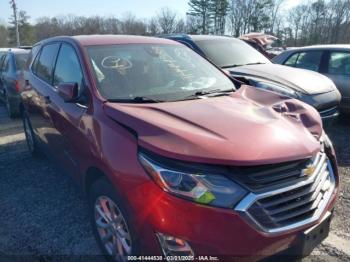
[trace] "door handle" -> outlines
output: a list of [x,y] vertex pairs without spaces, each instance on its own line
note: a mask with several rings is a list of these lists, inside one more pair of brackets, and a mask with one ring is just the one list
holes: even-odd
[[44,96],[45,102],[46,104],[50,104],[51,102],[50,96]]

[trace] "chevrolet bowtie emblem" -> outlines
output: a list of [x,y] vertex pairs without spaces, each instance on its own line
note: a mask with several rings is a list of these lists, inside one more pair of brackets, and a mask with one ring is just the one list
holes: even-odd
[[314,167],[316,166],[311,165],[302,170],[303,175],[306,176],[310,176],[314,173],[316,168]]

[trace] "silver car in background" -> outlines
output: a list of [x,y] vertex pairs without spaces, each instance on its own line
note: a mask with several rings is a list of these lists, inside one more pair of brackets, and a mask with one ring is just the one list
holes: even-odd
[[350,113],[350,45],[318,45],[316,46],[312,46],[297,48],[283,52],[283,53],[272,59],[274,63],[280,64],[292,67],[311,70],[322,74],[330,78],[335,84],[342,96],[340,107],[341,111],[348,113]]
[[30,50],[18,48],[13,48],[9,49],[1,49],[0,52],[0,98],[2,98],[6,105],[9,117],[13,118],[19,115],[20,95],[24,86],[24,71],[26,62],[30,52]]
[[215,64],[223,69],[233,77],[255,87],[272,91],[294,98],[298,99],[316,108],[320,114],[324,123],[328,125],[332,124],[333,120],[337,119],[341,95],[332,81],[328,78],[315,72],[274,64],[262,54],[242,40],[230,37],[206,35],[181,35],[167,35],[163,37],[177,41],[191,48]]

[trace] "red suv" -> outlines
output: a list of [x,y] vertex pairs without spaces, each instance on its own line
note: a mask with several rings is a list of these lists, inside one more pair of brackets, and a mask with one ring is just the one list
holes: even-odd
[[241,86],[195,52],[178,43],[165,39],[130,36],[76,36],[72,37],[57,37],[42,41],[33,47],[26,77],[21,109],[28,146],[32,154],[45,152],[76,179],[88,195],[92,223],[98,241],[103,251],[117,260],[135,260],[164,259],[171,260],[214,259],[206,256],[227,260],[243,256],[256,260],[278,254],[306,255],[327,236],[333,207],[338,189],[338,177],[336,160],[332,144],[322,129],[321,119],[316,110],[300,101],[247,86]]

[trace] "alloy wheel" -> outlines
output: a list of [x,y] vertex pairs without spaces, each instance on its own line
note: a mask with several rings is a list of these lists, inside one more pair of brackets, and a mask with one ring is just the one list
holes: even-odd
[[126,257],[131,254],[132,249],[132,245],[130,233],[124,217],[120,210],[115,203],[115,202],[106,196],[99,196],[95,202],[95,208],[94,206],[95,214],[95,221],[100,239],[106,250],[108,254],[114,258],[118,261],[126,261]]

